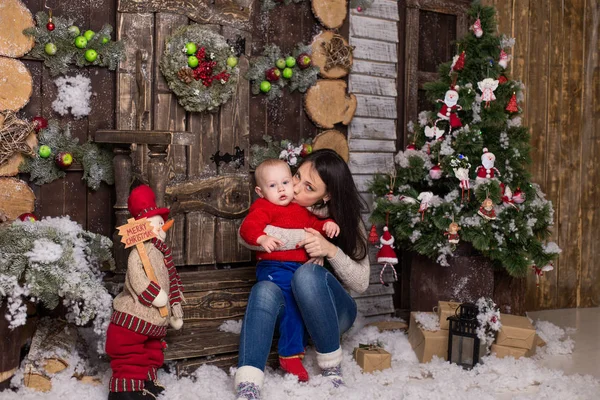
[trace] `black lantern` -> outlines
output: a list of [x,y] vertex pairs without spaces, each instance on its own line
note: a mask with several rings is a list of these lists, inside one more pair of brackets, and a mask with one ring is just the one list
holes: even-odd
[[448,317],[449,325],[448,354],[448,360],[451,362],[461,366],[466,369],[470,369],[480,362],[480,357],[485,355],[487,351],[487,347],[485,342],[482,343],[477,334],[477,330],[479,326],[477,318],[479,311],[476,305],[469,303],[463,303],[457,308],[455,316]]

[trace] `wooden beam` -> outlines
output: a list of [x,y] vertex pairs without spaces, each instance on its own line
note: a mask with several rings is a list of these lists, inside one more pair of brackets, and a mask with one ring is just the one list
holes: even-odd
[[98,143],[112,143],[125,144],[129,143],[163,145],[191,145],[195,143],[195,139],[194,134],[190,132],[170,131],[164,131],[158,130],[154,131],[134,130],[96,130],[94,141]]

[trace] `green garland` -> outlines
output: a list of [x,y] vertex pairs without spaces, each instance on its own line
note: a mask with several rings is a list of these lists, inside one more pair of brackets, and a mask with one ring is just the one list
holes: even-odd
[[252,145],[250,149],[250,167],[255,168],[261,163],[267,159],[281,159],[287,162],[291,168],[297,167],[300,163],[305,155],[312,153],[312,139],[302,140],[297,144],[285,139],[280,142],[274,141],[272,137],[268,135],[264,135],[262,139],[266,142],[266,146]]
[[[70,18],[56,17],[51,18],[56,28],[50,32],[46,27],[50,17],[44,12],[38,12],[35,17],[37,26],[24,30],[24,34],[35,37],[35,47],[27,54],[33,57],[44,61],[44,65],[48,67],[52,76],[67,73],[70,64],[75,64],[79,67],[94,66],[106,67],[111,70],[115,70],[119,62],[125,59],[124,44],[119,41],[111,41],[110,39],[113,28],[107,24],[88,41],[85,48],[79,48],[75,46],[75,38],[80,34],[85,34],[73,25],[74,20]],[[89,48],[98,52],[95,60],[90,62],[86,58],[86,52]],[[45,50],[47,44],[54,44],[56,48],[56,53],[52,55],[48,54]]]
[[[97,191],[102,180],[111,186],[114,182],[114,175],[112,163],[113,157],[112,152],[91,141],[79,146],[78,139],[71,136],[68,125],[62,130],[57,120],[50,120],[46,129],[41,130],[38,136],[38,146],[34,158],[26,158],[20,166],[20,172],[29,173],[31,181],[38,185],[42,185],[64,177],[67,173],[55,164],[55,156],[61,152],[70,152],[74,159],[82,164],[84,173],[82,179],[86,180],[89,188]],[[52,154],[46,158],[42,158],[39,154],[39,147],[44,145],[49,146]]]
[[[261,94],[261,83],[266,81],[266,74],[269,69],[277,68],[276,64],[277,60],[283,60],[289,57],[293,57],[295,59],[302,54],[312,55],[311,46],[298,43],[291,54],[283,54],[280,48],[275,45],[269,45],[265,46],[262,56],[255,59],[250,62],[250,67],[245,77],[251,82],[251,90],[254,95]],[[292,76],[288,79],[282,75],[277,81],[270,82],[270,89],[266,94],[269,100],[272,100],[283,96],[283,88],[287,86],[290,92],[297,90],[303,94],[310,87],[316,83],[318,74],[320,70],[319,67],[312,65],[302,70],[297,63],[292,68]]]
[[[180,105],[190,112],[217,111],[218,107],[228,101],[235,91],[238,79],[239,70],[236,66],[231,68],[227,63],[227,59],[234,56],[234,51],[223,36],[199,25],[195,24],[182,27],[166,40],[165,50],[160,63],[160,69],[172,91],[177,95]],[[185,45],[189,43],[195,43],[198,49],[205,48],[207,58],[217,63],[213,71],[228,74],[227,80],[223,79],[216,80],[206,87],[202,80],[190,79],[188,84],[180,78],[180,71],[191,70],[188,66],[188,58]]]
[[39,221],[18,221],[0,229],[0,301],[7,301],[10,306],[8,316],[0,315],[0,318],[7,318],[12,328],[26,323],[25,301],[31,301],[42,304],[47,308],[53,310],[62,302],[66,307],[68,320],[79,325],[84,325],[93,320],[96,333],[103,335],[110,319],[112,298],[103,285],[101,268],[105,266],[114,270],[114,261],[111,254],[112,242],[107,237],[84,230],[80,225],[68,217],[45,218]]

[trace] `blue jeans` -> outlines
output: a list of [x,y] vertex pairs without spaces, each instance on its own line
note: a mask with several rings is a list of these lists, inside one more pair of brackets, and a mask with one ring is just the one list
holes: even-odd
[[[302,316],[306,328],[318,353],[330,353],[340,348],[340,336],[352,326],[356,317],[357,310],[355,301],[328,270],[316,264],[305,264],[296,271],[292,279],[292,291]],[[275,328],[285,308],[285,298],[280,288],[271,281],[263,281],[258,283],[252,288],[245,315],[240,336],[239,362],[238,366],[252,366],[259,369],[264,370],[273,339]]]
[[273,282],[280,288],[284,298],[285,305],[279,317],[279,331],[280,337],[278,343],[278,352],[280,356],[286,357],[298,354],[303,352],[306,345],[305,332],[304,324],[299,310],[292,292],[291,284],[294,274],[302,264],[295,262],[264,260],[257,263],[256,276],[258,282],[267,281]]

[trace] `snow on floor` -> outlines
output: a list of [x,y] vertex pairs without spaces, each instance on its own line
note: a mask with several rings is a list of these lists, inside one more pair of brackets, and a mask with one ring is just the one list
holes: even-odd
[[[541,360],[550,355],[569,353],[573,342],[566,337],[566,333],[550,323],[545,322],[537,326],[548,341],[547,348],[530,359],[522,359],[487,357],[484,363],[469,371],[438,359],[426,364],[419,364],[404,333],[397,331],[379,333],[376,327],[354,328],[343,340],[344,360],[342,364],[346,386],[334,390],[330,382],[318,375],[314,350],[309,349],[304,362],[311,377],[310,382],[301,384],[290,375],[285,376],[278,370],[267,369],[263,396],[264,400],[299,399],[319,400],[323,399],[356,400],[374,399],[405,400],[470,399],[475,400],[510,399],[591,400],[600,398],[600,382],[590,376],[566,375],[561,371],[542,367]],[[161,372],[158,377],[168,389],[160,399],[179,400],[197,399],[202,400],[234,400],[232,372],[227,373],[215,367],[201,367],[192,378],[177,379],[175,375]],[[107,383],[110,376],[109,364],[103,363],[103,386],[92,386],[83,384],[63,373],[54,377],[52,391],[42,394],[21,386],[17,392],[0,392],[0,400],[38,400],[42,399],[79,400],[103,400],[107,398]],[[392,369],[364,375],[352,358],[352,350],[360,343],[369,343],[379,340],[392,355]],[[236,325],[232,322],[229,330],[235,331]]]

